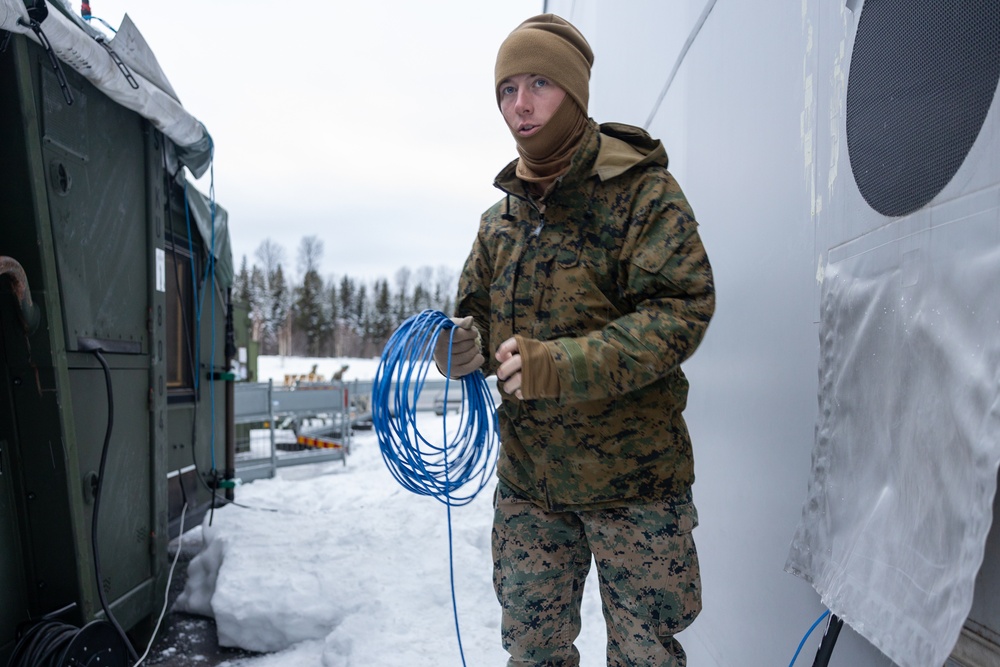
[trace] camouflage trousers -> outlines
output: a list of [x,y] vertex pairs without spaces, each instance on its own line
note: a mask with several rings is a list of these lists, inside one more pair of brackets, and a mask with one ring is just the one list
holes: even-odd
[[592,557],[597,566],[603,611],[608,634],[607,663],[608,667],[685,667],[687,657],[674,635],[690,625],[701,610],[700,570],[691,532],[698,522],[694,504],[652,503],[612,509],[575,512],[550,512],[519,496],[501,480],[496,491],[492,545],[494,564],[494,587],[502,609],[502,642],[510,657],[507,667],[578,667],[580,656],[574,642],[581,629],[581,600]]

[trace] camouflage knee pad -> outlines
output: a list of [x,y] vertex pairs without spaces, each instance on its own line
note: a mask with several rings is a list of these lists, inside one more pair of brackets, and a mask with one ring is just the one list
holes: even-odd
[[592,555],[596,563],[608,633],[608,666],[684,667],[684,653],[673,635],[687,627],[701,611],[700,573],[692,532],[698,520],[692,503],[650,503],[614,509],[579,512],[549,512],[518,495],[502,482],[498,483],[493,534],[494,585],[503,613],[501,633],[504,647],[511,655],[508,667],[577,667],[580,657],[573,643],[580,631],[580,606]]

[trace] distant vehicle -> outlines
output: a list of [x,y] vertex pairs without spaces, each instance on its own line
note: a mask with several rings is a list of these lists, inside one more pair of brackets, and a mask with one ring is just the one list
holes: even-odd
[[358,430],[370,430],[373,428],[372,415],[370,411],[366,411],[366,412],[359,414],[352,419],[351,424],[353,429]]

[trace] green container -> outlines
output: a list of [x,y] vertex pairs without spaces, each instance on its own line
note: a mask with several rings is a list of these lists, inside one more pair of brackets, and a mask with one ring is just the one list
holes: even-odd
[[[0,664],[7,664],[19,625],[75,603],[60,620],[80,626],[104,615],[97,590],[100,585],[116,619],[141,645],[163,605],[167,572],[167,543],[187,502],[187,527],[194,527],[212,503],[212,461],[221,472],[225,459],[225,383],[210,371],[224,372],[225,285],[216,281],[198,322],[193,303],[205,272],[206,242],[185,217],[185,188],[172,177],[167,140],[148,121],[113,101],[64,64],[63,68],[75,103],[68,105],[45,51],[24,36],[14,35],[0,64],[0,256],[15,260],[23,269],[40,321],[27,332],[9,278],[0,277],[0,591]],[[96,347],[109,367],[113,415],[98,517],[99,579],[91,539],[96,482],[109,423],[108,387]],[[194,350],[200,350],[202,363],[194,367]],[[213,347],[217,368],[208,368]],[[213,307],[217,330],[211,329]]]

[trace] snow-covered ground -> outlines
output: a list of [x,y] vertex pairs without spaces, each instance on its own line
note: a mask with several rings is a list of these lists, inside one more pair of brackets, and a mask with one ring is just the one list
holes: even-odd
[[[411,493],[395,482],[381,456],[375,432],[357,432],[348,461],[280,468],[277,477],[239,486],[235,498],[240,505],[215,510],[213,519],[185,535],[186,548],[202,549],[189,565],[187,584],[174,609],[216,618],[220,644],[270,653],[264,656],[226,663],[231,667],[376,666],[434,667],[463,664],[454,620],[449,567],[449,525],[447,507],[435,499]],[[504,664],[507,656],[500,645],[500,609],[492,590],[490,545],[492,480],[470,504],[451,509],[455,591],[464,664],[477,667]],[[578,642],[585,667],[605,665],[605,633],[595,575],[591,575],[585,596],[583,632]],[[441,418],[429,412],[418,415],[418,429],[428,437],[442,432]],[[309,372],[313,361],[284,359],[279,371]],[[322,360],[317,371],[328,374],[324,362],[332,368],[337,360]],[[364,379],[361,360],[347,362]],[[453,413],[448,424],[459,424]]]

